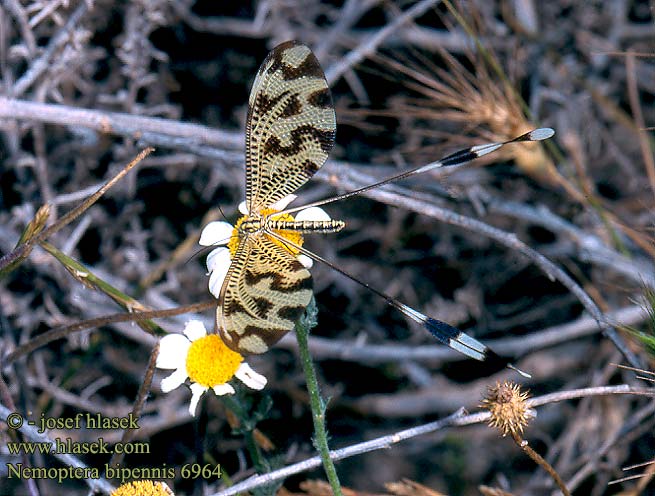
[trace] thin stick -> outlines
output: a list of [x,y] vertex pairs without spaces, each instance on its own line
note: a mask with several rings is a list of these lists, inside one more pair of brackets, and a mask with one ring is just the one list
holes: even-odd
[[530,457],[535,463],[543,468],[551,477],[555,482],[564,496],[570,496],[570,493],[565,484],[557,472],[545,459],[529,446],[528,442],[522,439],[520,435],[515,432],[511,432],[511,436],[515,442],[526,455]]
[[636,255],[627,256],[607,246],[599,236],[581,229],[576,225],[552,212],[549,208],[543,205],[536,207],[523,203],[512,201],[506,201],[500,198],[483,198],[485,210],[494,213],[499,213],[505,216],[522,220],[545,228],[575,243],[570,251],[561,256],[578,256],[582,261],[594,263],[609,270],[623,275],[640,285],[645,284],[655,290],[655,271],[650,259]]
[[626,70],[626,81],[630,105],[634,118],[637,129],[636,131],[647,175],[653,195],[655,196],[655,161],[649,139],[644,130],[645,123],[639,99],[637,83],[635,78],[636,68],[635,56],[629,50],[625,58]]
[[61,49],[69,40],[73,30],[78,24],[81,19],[88,11],[90,4],[91,3],[83,0],[69,17],[65,25],[50,40],[46,48],[40,57],[32,62],[29,68],[10,90],[13,97],[17,97],[23,95],[36,80],[51,67],[51,63],[55,53]]
[[[36,52],[37,47],[35,38],[29,23],[28,17],[20,1],[14,0],[7,0],[3,3],[3,7],[7,9],[14,17],[21,33],[21,37],[28,51],[30,56],[33,56]],[[6,80],[4,84],[9,84]]]
[[48,238],[80,215],[92,205],[131,170],[147,156],[153,152],[155,148],[149,147],[140,152],[136,157],[97,191],[86,199],[82,203],[65,214],[52,225],[45,229],[38,235],[34,238],[35,242],[39,242]]
[[186,142],[190,144],[205,144],[212,145],[225,149],[239,151],[243,159],[243,153],[244,139],[242,133],[230,133],[210,128],[206,126],[178,122],[168,119],[130,115],[125,113],[75,108],[67,105],[45,104],[7,98],[0,95],[0,119],[21,119],[67,126],[71,125],[87,127],[104,134],[115,134],[130,137],[137,140],[150,133],[173,140],[169,146]]
[[155,150],[150,147],[143,150],[128,164],[117,174],[79,205],[68,212],[54,223],[23,242],[19,242],[15,249],[0,258],[0,273],[5,273],[14,268],[24,257],[28,256],[35,245],[42,242],[46,239],[60,230],[80,215],[90,207],[107,191],[148,155]]
[[329,83],[333,84],[346,72],[355,65],[367,57],[375,53],[380,45],[391,35],[395,33],[402,25],[422,15],[436,4],[438,0],[422,0],[408,9],[372,36],[364,41],[335,64],[329,67],[325,72],[326,78]]
[[102,326],[112,323],[127,322],[136,322],[150,319],[167,317],[192,312],[199,312],[216,306],[215,300],[211,300],[206,302],[189,305],[168,309],[143,312],[123,313],[108,315],[82,321],[66,326],[58,327],[50,330],[33,338],[28,342],[16,348],[10,353],[2,359],[2,367],[8,365],[18,358],[39,348],[47,344],[52,341],[65,337],[71,333]]
[[[132,408],[131,415],[135,418],[139,418],[143,412],[144,407],[152,386],[152,382],[155,372],[156,362],[160,349],[160,342],[158,341],[152,349],[146,370],[134,403]],[[126,453],[120,451],[115,451],[106,467],[115,467],[123,462]],[[124,445],[128,443],[133,437],[135,430],[125,429],[121,437],[120,443]]]
[[[491,414],[487,411],[464,415],[464,409],[460,409],[448,417],[430,423],[397,432],[341,449],[331,451],[330,455],[333,460],[340,460],[365,453],[388,448],[402,441],[420,436],[423,436],[450,427],[471,425],[488,422]],[[252,477],[229,488],[215,493],[210,496],[231,496],[263,485],[282,480],[290,476],[316,468],[322,464],[319,455],[303,461],[266,474]],[[526,400],[530,407],[567,399],[622,394],[653,394],[651,389],[645,388],[635,388],[625,384],[614,386],[573,390],[556,393],[542,397],[537,397]]]

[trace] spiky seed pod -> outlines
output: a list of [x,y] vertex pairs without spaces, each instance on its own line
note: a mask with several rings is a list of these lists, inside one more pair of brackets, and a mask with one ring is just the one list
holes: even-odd
[[491,414],[489,425],[498,428],[505,437],[508,434],[521,434],[524,428],[528,423],[531,416],[526,401],[529,397],[528,392],[522,392],[519,385],[508,381],[501,383],[497,382],[495,386],[489,387],[487,397],[482,401],[480,406],[488,410]]

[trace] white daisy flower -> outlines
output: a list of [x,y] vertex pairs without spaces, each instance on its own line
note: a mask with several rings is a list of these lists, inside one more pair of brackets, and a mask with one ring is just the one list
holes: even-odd
[[[225,221],[214,221],[206,225],[201,234],[199,244],[203,246],[219,246],[208,254],[206,262],[209,278],[209,291],[218,299],[222,285],[229,268],[238,239],[236,227]],[[296,221],[327,221],[331,218],[323,209],[316,207],[309,207],[298,212],[295,217]],[[284,210],[296,197],[296,195],[289,195],[270,206],[270,212]],[[290,231],[280,231],[281,235],[287,238],[294,244],[302,245],[303,239],[300,234]],[[298,259],[304,267],[311,268],[313,263],[312,259],[300,253],[295,253]],[[239,210],[244,216],[236,223],[237,227],[242,220],[247,218],[248,212],[244,201],[239,206]],[[288,220],[294,219],[291,215],[285,214],[281,217],[289,216]]]
[[192,394],[189,410],[190,414],[195,416],[195,411],[201,396],[211,388],[217,395],[234,394],[235,390],[228,382],[235,376],[249,387],[256,390],[262,390],[267,382],[265,377],[255,372],[243,359],[241,355],[229,349],[217,334],[208,334],[202,322],[197,320],[187,321],[182,334],[170,334],[160,339],[160,350],[156,362],[156,368],[174,370],[172,374],[161,381],[162,392],[168,392],[177,388],[189,378],[192,383],[190,387]]

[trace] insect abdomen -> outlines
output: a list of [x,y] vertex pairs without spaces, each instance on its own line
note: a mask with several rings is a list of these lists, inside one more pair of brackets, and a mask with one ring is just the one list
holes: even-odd
[[345,227],[345,222],[340,220],[332,220],[334,219],[315,221],[310,220],[298,221],[289,221],[272,219],[268,221],[267,227],[272,230],[287,230],[306,233],[326,233],[337,232],[341,230]]

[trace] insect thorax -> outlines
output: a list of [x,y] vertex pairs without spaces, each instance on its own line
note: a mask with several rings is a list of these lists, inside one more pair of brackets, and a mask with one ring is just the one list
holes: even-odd
[[258,214],[243,216],[236,224],[237,229],[240,233],[245,235],[258,233],[263,231],[265,226],[266,217]]
[[[239,240],[252,236],[268,235],[272,242],[282,247],[293,254],[298,256],[299,250],[293,246],[302,246],[304,242],[302,234],[311,233],[322,233],[337,232],[344,228],[346,224],[342,221],[330,219],[326,220],[296,220],[289,214],[280,214],[272,210],[262,212],[244,216],[236,224],[233,236],[228,245],[234,257]],[[283,238],[290,243],[287,243],[278,238]]]

